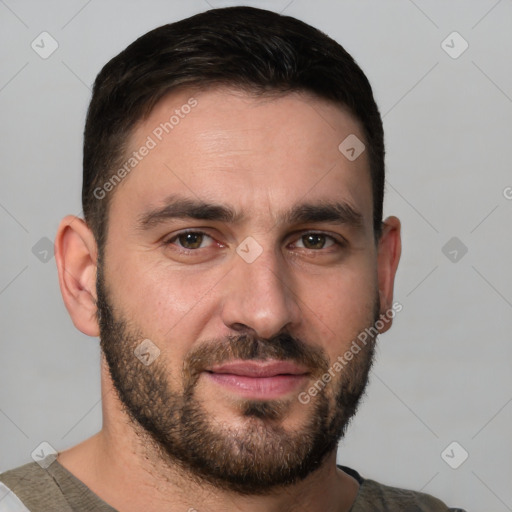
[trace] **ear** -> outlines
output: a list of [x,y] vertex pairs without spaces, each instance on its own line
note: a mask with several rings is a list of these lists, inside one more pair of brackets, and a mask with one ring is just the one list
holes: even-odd
[[67,216],[60,223],[56,237],[55,246],[55,257],[58,270],[60,289],[66,307],[75,326],[83,333],[95,337],[99,337],[99,328],[96,316],[96,298],[97,245],[94,236],[85,221],[75,216]]
[[[400,234],[401,226],[400,221],[397,217],[391,216],[383,221],[382,233],[378,245],[378,279],[380,302],[380,313],[383,314],[392,308],[394,281],[396,272],[400,258],[401,252],[401,238]],[[387,320],[384,326],[380,331],[381,333],[385,332],[391,327],[392,321],[386,316]]]

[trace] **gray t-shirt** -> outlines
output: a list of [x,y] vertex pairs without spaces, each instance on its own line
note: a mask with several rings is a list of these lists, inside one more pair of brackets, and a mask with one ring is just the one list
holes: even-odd
[[[35,461],[0,474],[0,512],[119,512],[100,498],[55,459],[45,470]],[[364,479],[354,470],[341,466],[341,469],[360,482],[359,492],[350,512],[377,512],[382,511],[427,512],[465,512],[460,509],[449,508],[437,499],[427,494],[386,486],[369,479]]]

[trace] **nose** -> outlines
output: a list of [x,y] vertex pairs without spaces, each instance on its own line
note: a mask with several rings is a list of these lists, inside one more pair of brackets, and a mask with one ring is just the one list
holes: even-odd
[[291,329],[299,324],[302,316],[298,299],[293,290],[294,286],[290,274],[287,270],[285,262],[276,254],[269,250],[264,250],[257,259],[249,263],[237,254],[234,258],[233,268],[229,273],[222,309],[222,321],[229,329],[239,332],[248,330],[259,337],[268,339],[286,329]]

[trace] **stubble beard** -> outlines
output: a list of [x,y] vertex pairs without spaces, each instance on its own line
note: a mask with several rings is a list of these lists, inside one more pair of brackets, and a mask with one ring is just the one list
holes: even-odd
[[[134,356],[134,349],[146,338],[119,313],[109,299],[106,284],[99,265],[97,284],[97,301],[101,348],[105,357],[113,384],[125,412],[131,420],[134,431],[149,452],[156,454],[159,464],[185,475],[196,482],[245,495],[267,494],[278,488],[294,484],[314,472],[336,448],[357,408],[364,393],[373,361],[375,338],[371,339],[342,371],[335,385],[327,386],[305,406],[310,409],[307,419],[295,430],[285,429],[281,424],[291,406],[295,406],[296,398],[285,400],[240,400],[237,413],[243,418],[243,427],[231,427],[216,421],[208,413],[197,395],[197,384],[205,367],[234,359],[258,360],[271,359],[292,360],[311,369],[311,382],[319,382],[329,369],[329,362],[324,351],[287,334],[281,334],[268,340],[248,335],[237,336],[205,342],[188,354],[183,365],[183,392],[172,390],[168,377],[169,371],[161,356],[147,367]],[[378,296],[373,307],[373,324],[379,317]]]

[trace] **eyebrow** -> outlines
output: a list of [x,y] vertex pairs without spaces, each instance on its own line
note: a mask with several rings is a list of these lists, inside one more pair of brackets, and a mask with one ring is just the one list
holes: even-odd
[[176,218],[190,218],[199,220],[218,221],[228,223],[235,223],[241,219],[241,215],[231,208],[224,205],[208,203],[197,199],[185,198],[173,195],[167,198],[165,206],[147,211],[139,216],[137,224],[139,229],[143,230],[152,228],[166,221]]
[[363,227],[363,215],[354,209],[350,204],[341,201],[335,202],[329,202],[323,201],[319,203],[308,203],[296,205],[288,212],[284,216],[284,222],[290,224],[302,224],[327,222],[342,225],[346,225],[357,228]]
[[[188,198],[173,195],[167,198],[164,207],[148,210],[138,217],[137,227],[141,230],[151,229],[167,221],[178,218],[186,218],[235,224],[243,220],[243,215],[232,208],[225,205],[206,202],[198,199]],[[296,205],[279,216],[278,224],[302,224],[326,222],[358,228],[363,227],[363,215],[356,210],[349,204],[343,201],[332,202],[328,201],[321,201],[317,203],[304,203]]]

